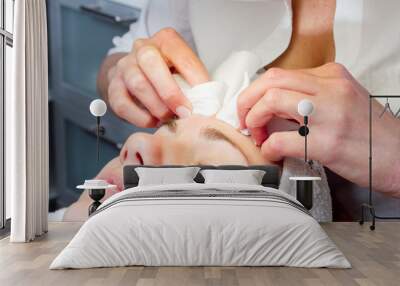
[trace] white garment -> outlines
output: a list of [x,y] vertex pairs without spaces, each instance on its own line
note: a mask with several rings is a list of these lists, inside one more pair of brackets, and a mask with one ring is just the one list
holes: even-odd
[[[213,69],[233,51],[244,50],[254,51],[259,55],[263,55],[265,66],[285,51],[291,36],[291,0],[286,0],[150,0],[149,13],[144,12],[138,24],[131,25],[131,30],[125,35],[114,39],[115,48],[111,49],[110,53],[120,51],[129,52],[133,41],[137,37],[148,37],[164,27],[174,27],[193,46],[195,46],[201,58],[209,69]],[[396,0],[377,1],[373,0],[336,0],[334,31],[336,54],[336,62],[344,64],[357,80],[372,94],[400,94],[400,18],[400,1]],[[393,108],[397,111],[400,106],[399,102],[394,102]],[[144,26],[148,26],[148,32]]]
[[148,0],[148,5],[142,9],[139,20],[136,22],[131,24],[128,32],[121,37],[117,36],[113,38],[114,47],[109,50],[108,54],[111,54],[121,52],[130,52],[135,39],[142,38],[146,38],[154,34],[163,28],[170,27],[174,28],[189,44],[194,50],[195,48],[188,16],[188,2],[185,0]]

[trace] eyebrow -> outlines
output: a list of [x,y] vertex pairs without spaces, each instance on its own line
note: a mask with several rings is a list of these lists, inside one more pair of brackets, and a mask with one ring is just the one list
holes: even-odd
[[[228,143],[240,151],[242,151],[241,150],[234,141],[233,141],[223,133],[220,131],[212,127],[207,127],[203,129],[202,129],[200,133],[201,136],[206,139],[214,141],[224,141]],[[166,126],[170,132],[175,133],[177,132],[177,124],[176,119],[170,119],[163,124],[163,126]]]
[[224,141],[232,145],[232,146],[240,151],[240,149],[236,144],[235,142],[234,142],[222,132],[214,128],[210,127],[206,127],[206,128],[202,130],[200,134],[206,139],[211,140],[218,141],[216,140]]

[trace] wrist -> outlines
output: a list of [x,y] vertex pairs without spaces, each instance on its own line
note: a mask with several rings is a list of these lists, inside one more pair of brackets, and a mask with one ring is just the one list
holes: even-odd
[[400,136],[399,139],[392,150],[394,152],[391,152],[394,160],[392,164],[388,164],[383,171],[384,175],[386,173],[387,177],[386,181],[386,185],[383,191],[386,192],[391,195],[398,197],[400,197],[400,156],[396,156],[395,154],[400,150]]
[[97,89],[102,98],[107,102],[108,102],[108,87],[110,82],[114,76],[117,70],[117,65],[118,61],[126,55],[126,53],[116,53],[118,54],[113,54],[106,57],[101,66],[97,77]]

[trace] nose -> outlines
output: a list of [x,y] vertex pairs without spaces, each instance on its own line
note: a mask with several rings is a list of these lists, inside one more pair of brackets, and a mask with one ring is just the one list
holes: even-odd
[[162,140],[155,135],[144,133],[135,133],[128,138],[123,147],[120,153],[120,160],[123,165],[161,165],[161,148]]

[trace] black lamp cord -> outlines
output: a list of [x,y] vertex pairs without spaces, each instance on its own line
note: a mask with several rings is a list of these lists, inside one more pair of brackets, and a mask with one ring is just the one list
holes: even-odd
[[304,116],[304,120],[305,132],[305,137],[304,135],[305,139],[305,163],[309,162],[308,161],[307,147],[307,143],[308,127],[308,116]]
[[99,164],[99,153],[100,143],[99,139],[100,135],[100,118],[98,115],[96,118],[97,124],[96,128],[97,142],[97,146],[96,150],[97,154],[96,153],[97,157],[97,164]]

